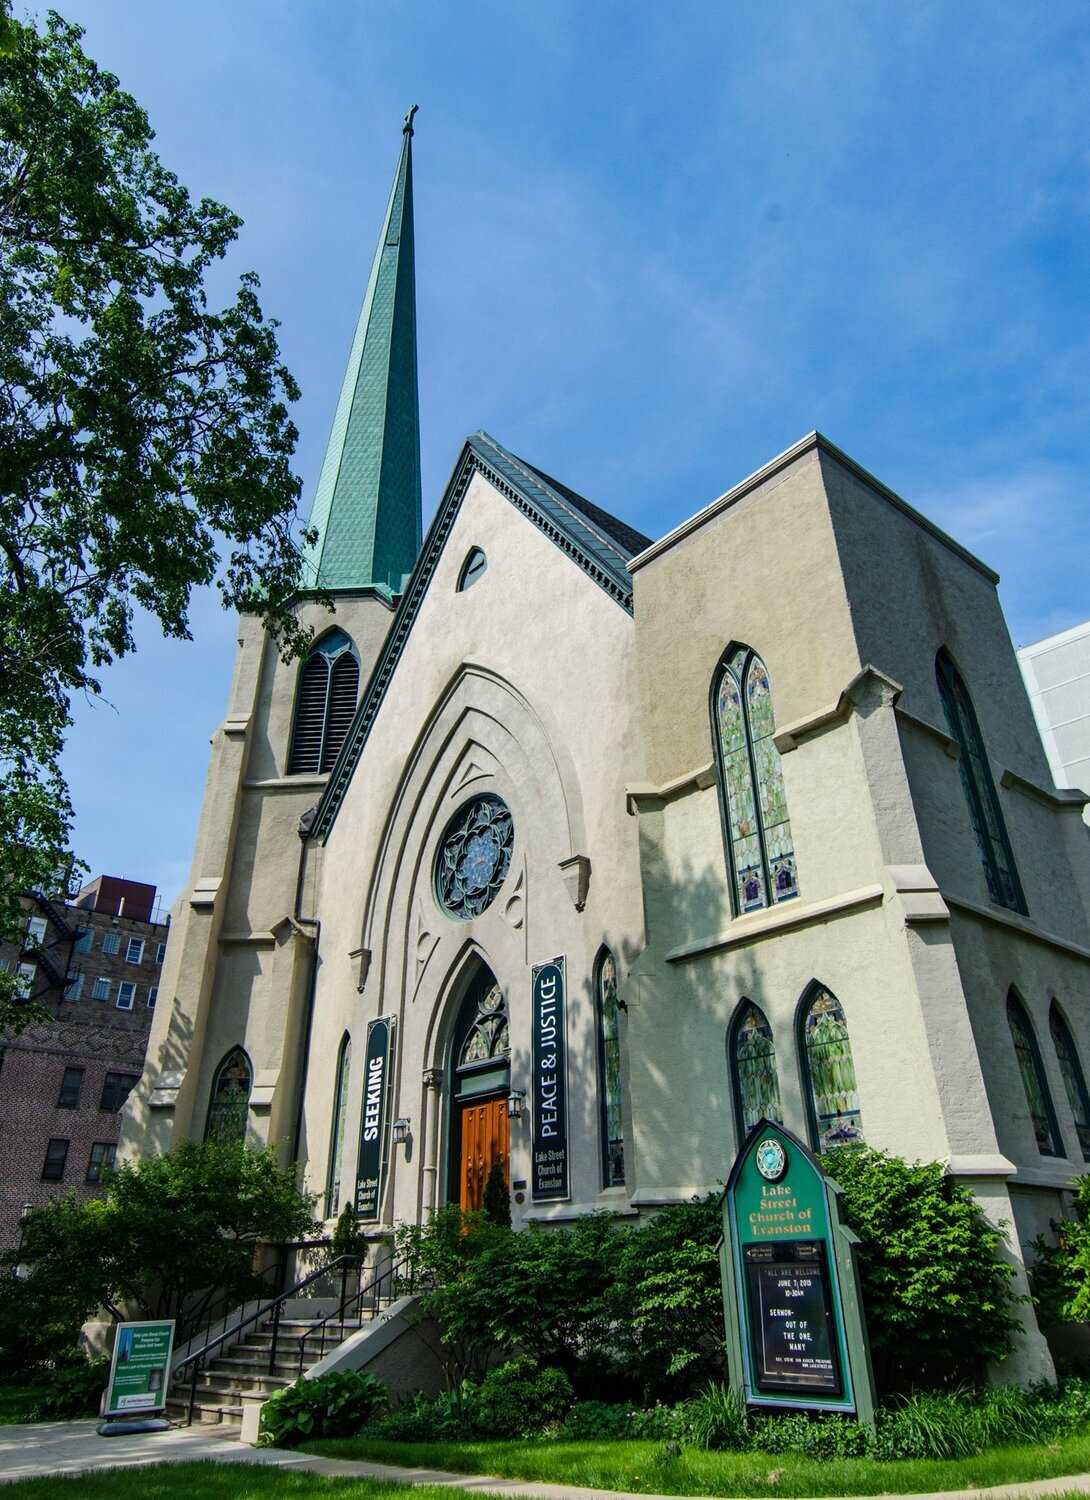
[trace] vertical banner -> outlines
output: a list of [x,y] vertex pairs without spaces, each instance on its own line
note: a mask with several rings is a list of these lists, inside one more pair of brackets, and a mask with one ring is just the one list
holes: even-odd
[[565,962],[562,956],[532,969],[532,1168],[531,1195],[534,1202],[562,1200],[570,1197],[568,1147],[566,1069]]
[[394,1019],[387,1017],[368,1022],[364,1068],[363,1105],[355,1203],[357,1217],[366,1220],[377,1220],[380,1215],[381,1188],[387,1109],[390,1081]]
[[145,1415],[163,1410],[167,1396],[175,1323],[171,1321],[123,1323],[117,1326],[108,1383],[105,1416],[111,1418]]

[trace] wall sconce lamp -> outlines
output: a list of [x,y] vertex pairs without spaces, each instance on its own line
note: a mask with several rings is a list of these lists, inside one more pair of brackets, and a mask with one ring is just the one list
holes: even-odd
[[510,1119],[515,1120],[522,1118],[524,1109],[525,1093],[520,1090],[511,1090],[508,1096],[507,1112]]
[[404,1145],[410,1140],[410,1120],[403,1117],[394,1120],[391,1127],[392,1143],[396,1145]]

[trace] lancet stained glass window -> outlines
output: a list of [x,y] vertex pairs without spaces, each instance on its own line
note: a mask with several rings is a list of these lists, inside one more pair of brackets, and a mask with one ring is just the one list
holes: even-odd
[[241,1047],[235,1047],[227,1054],[218,1067],[212,1085],[204,1139],[225,1143],[242,1142],[245,1138],[252,1081],[252,1071],[248,1057]]
[[346,1032],[340,1046],[335,1083],[334,1110],[331,1137],[331,1148],[326,1197],[326,1218],[336,1216],[340,1209],[341,1184],[343,1161],[346,1118],[346,1102],[351,1063],[351,1040]]
[[621,1074],[621,1053],[616,962],[612,953],[605,949],[598,962],[596,979],[603,1162],[603,1182],[606,1187],[623,1185],[625,1181],[623,1116]]
[[495,794],[484,794],[466,804],[454,815],[441,838],[435,864],[435,892],[440,906],[451,916],[467,920],[479,915],[489,906],[502,885],[510,866],[513,843],[513,821],[507,805]]
[[797,868],[784,787],[780,754],[773,741],[775,721],[769,676],[763,661],[747,646],[734,648],[720,669],[714,696],[715,738],[736,914],[745,914],[798,896]]
[[1066,1022],[1054,1003],[1050,1011],[1050,1032],[1075,1125],[1081,1151],[1084,1158],[1090,1162],[1090,1098],[1075,1043]]
[[850,1039],[845,1014],[838,1000],[828,989],[819,986],[812,989],[801,1013],[801,1051],[809,1090],[815,1148],[821,1153],[839,1146],[861,1144],[863,1140],[860,1103]]
[[288,774],[327,772],[332,769],[355,713],[359,684],[359,663],[351,639],[342,631],[335,629],[326,634],[312,650],[300,671]]
[[783,1124],[783,1114],[772,1030],[763,1012],[752,1002],[746,1001],[733,1029],[731,1062],[733,1091],[742,1141],[763,1117]]
[[1007,999],[1007,1016],[1037,1147],[1042,1155],[1061,1156],[1063,1152],[1054,1110],[1047,1084],[1040,1054],[1031,1024],[1018,997],[1012,992]]
[[982,858],[988,890],[993,902],[1023,914],[1027,909],[977,717],[963,679],[946,651],[942,649],[936,659],[937,682],[950,732],[960,746],[959,769],[972,825]]

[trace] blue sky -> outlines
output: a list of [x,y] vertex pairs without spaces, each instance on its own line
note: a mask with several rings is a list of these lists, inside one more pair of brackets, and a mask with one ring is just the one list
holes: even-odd
[[[301,390],[298,465],[310,503],[408,105],[420,104],[414,149],[425,522],[466,433],[480,427],[651,535],[662,533],[815,426],[997,568],[1014,642],[1021,645],[1088,617],[1090,436],[1090,21],[1083,3],[774,0],[446,3],[399,0],[230,1],[57,0],[65,14],[88,28],[84,46],[148,108],[163,159],[195,193],[222,199],[247,221],[218,286],[253,267]],[[137,655],[105,673],[105,701],[80,705],[65,764],[77,803],[77,850],[98,871],[151,880],[172,900],[186,878],[212,731],[222,717],[232,663],[233,623],[209,597],[194,601],[192,643],[167,642],[143,621]]]

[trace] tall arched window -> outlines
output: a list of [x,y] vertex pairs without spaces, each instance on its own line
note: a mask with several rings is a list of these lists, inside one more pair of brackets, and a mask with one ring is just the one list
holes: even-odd
[[715,679],[713,697],[713,723],[727,851],[732,874],[733,898],[736,914],[745,914],[798,896],[797,868],[784,788],[780,754],[773,741],[775,722],[769,676],[762,660],[748,646],[731,647]]
[[246,1053],[241,1047],[234,1047],[228,1052],[219,1065],[214,1076],[210,1098],[204,1139],[225,1143],[243,1142],[245,1138],[252,1081],[252,1069]]
[[625,1181],[623,1117],[617,971],[614,956],[607,948],[600,955],[596,970],[596,993],[603,1170],[603,1182],[606,1187],[623,1185]]
[[1083,1158],[1090,1161],[1090,1099],[1074,1039],[1057,1005],[1053,1002],[1050,1011],[1050,1032],[1075,1125]]
[[807,1088],[814,1147],[821,1153],[838,1146],[861,1144],[863,1139],[860,1103],[848,1027],[843,1009],[836,997],[824,986],[814,984],[804,997],[799,1016],[800,1051]]
[[1043,1156],[1063,1156],[1062,1143],[1038,1045],[1029,1019],[1021,1002],[1012,990],[1007,999],[1007,1016],[1025,1096],[1038,1149]]
[[335,1079],[334,1106],[332,1119],[331,1142],[326,1195],[326,1218],[335,1217],[340,1211],[342,1169],[343,1165],[347,1095],[351,1061],[351,1039],[346,1031],[340,1044]]
[[1024,914],[1027,909],[978,721],[965,684],[946,649],[939,651],[936,661],[937,682],[950,732],[960,746],[959,767],[971,821],[981,854],[989,893],[996,903]]
[[728,1045],[732,1088],[741,1144],[760,1119],[766,1118],[783,1123],[783,1114],[772,1030],[763,1012],[749,1000],[743,1000],[735,1018]]
[[326,634],[312,650],[300,671],[291,748],[288,767],[289,774],[325,772],[331,770],[354,716],[359,688],[359,663],[353,643],[343,631],[336,629]]

